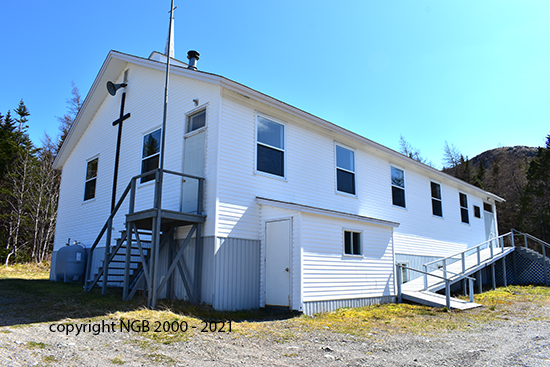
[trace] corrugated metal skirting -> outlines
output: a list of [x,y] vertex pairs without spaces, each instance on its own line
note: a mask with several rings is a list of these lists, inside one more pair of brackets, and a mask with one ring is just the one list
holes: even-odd
[[212,306],[218,310],[229,310],[252,309],[259,308],[260,282],[260,240],[251,240],[231,238],[217,238],[217,250],[214,254],[214,271],[204,276],[213,276],[213,287]]
[[344,307],[353,308],[369,306],[379,304],[392,303],[396,302],[396,296],[382,296],[380,297],[364,298],[352,299],[330,300],[318,301],[304,302],[303,309],[303,313],[310,316],[318,313],[335,311],[336,310]]

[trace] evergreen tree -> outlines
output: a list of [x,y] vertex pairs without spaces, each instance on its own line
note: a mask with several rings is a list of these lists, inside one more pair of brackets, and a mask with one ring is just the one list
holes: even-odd
[[484,185],[486,170],[483,160],[480,160],[475,176],[473,177],[472,184],[478,187],[483,189]]
[[550,243],[550,135],[548,135],[545,147],[539,148],[537,155],[531,162],[527,171],[527,181],[521,201],[520,218],[523,230],[532,234]]

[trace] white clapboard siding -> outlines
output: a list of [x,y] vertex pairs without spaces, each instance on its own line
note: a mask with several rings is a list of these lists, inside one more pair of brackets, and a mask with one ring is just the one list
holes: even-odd
[[[105,97],[101,105],[63,166],[63,172],[54,250],[63,245],[69,238],[91,245],[110,213],[112,183],[117,132],[118,128],[112,126],[112,122],[119,117],[122,92],[127,92],[125,113],[131,113],[131,117],[124,121],[118,179],[117,200],[128,184],[131,178],[141,172],[141,155],[143,135],[162,126],[164,79],[164,72],[128,63],[129,75],[128,86],[118,91],[117,96],[111,97],[105,89]],[[170,96],[167,123],[165,169],[181,172],[183,168],[183,149],[186,114],[196,109],[192,99],[198,99],[207,111],[207,123],[206,134],[216,136],[219,110],[219,87],[211,84],[176,75],[171,78]],[[204,235],[214,232],[215,202],[215,171],[217,152],[217,144],[207,145],[205,149],[205,212],[212,215],[212,220],[205,223]],[[163,208],[179,211],[181,203],[181,178],[166,174],[163,193]],[[86,161],[95,156],[99,156],[96,196],[94,200],[83,203],[83,194],[86,170]],[[138,185],[136,197],[136,210],[150,208],[153,204],[153,184]],[[125,214],[129,206],[125,203],[113,221],[114,229],[113,241],[118,235],[118,231],[124,230]],[[104,93],[98,89],[95,93]],[[122,74],[117,81],[121,82]]]
[[[485,240],[484,221],[473,217],[473,205],[484,206],[481,194],[444,177],[411,164],[408,158],[398,159],[302,120],[274,110],[261,104],[243,100],[228,93],[223,94],[218,192],[218,235],[245,238],[258,238],[255,219],[258,215],[257,209],[252,203],[255,196],[263,197],[368,216],[401,223],[395,232],[403,235],[395,241],[396,251],[406,252],[411,245],[411,253],[438,254],[475,245]],[[255,120],[257,112],[269,116],[285,124],[286,178],[282,179],[255,172]],[[334,146],[336,142],[355,150],[357,196],[338,194],[335,189],[335,167]],[[405,172],[405,191],[407,208],[392,206],[390,174],[392,164]],[[440,183],[442,188],[443,218],[432,216],[430,180]],[[463,224],[460,220],[459,191],[468,193],[470,216],[470,225]],[[406,241],[407,235],[425,240],[431,247],[420,250],[417,242]]]
[[[325,300],[377,297],[383,296],[394,295],[393,276],[393,259],[392,228],[359,222],[340,219],[336,219],[308,214],[304,214],[302,218],[303,278],[303,302]],[[343,229],[362,231],[363,257],[352,257],[343,255]]]

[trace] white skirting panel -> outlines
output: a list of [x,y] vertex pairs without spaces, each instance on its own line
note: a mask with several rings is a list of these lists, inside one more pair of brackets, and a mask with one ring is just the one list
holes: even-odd
[[304,302],[303,309],[303,313],[310,316],[318,313],[334,311],[342,307],[353,308],[369,306],[379,304],[392,303],[396,302],[396,296],[382,296],[380,297],[364,298],[350,299],[330,300],[318,301]]

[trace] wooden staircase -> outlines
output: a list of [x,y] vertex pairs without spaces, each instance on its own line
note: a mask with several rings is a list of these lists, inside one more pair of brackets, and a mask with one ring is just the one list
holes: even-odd
[[[126,231],[122,231],[120,238],[116,239],[117,243],[115,249],[119,249],[113,255],[109,265],[107,287],[123,287],[127,245],[126,241],[127,237]],[[135,283],[144,268],[140,256],[140,250],[138,246],[137,241],[134,236],[130,249],[131,252],[129,269],[130,273],[130,286]],[[142,247],[144,256],[147,264],[151,256],[151,235],[150,231],[144,231],[140,233]],[[87,290],[91,289],[90,286],[95,280],[98,286],[102,286],[104,274],[102,265],[93,275],[94,279],[87,283]]]
[[[108,286],[123,287],[123,300],[131,299],[139,288],[147,292],[149,308],[154,308],[159,295],[164,290],[176,269],[177,269],[188,296],[195,303],[200,303],[202,263],[202,226],[207,216],[203,213],[203,200],[204,178],[161,169],[157,169],[133,177],[116,204],[89,251],[84,288],[89,292],[97,285],[101,285],[102,293],[106,294]],[[163,174],[170,174],[197,181],[197,207],[195,213],[161,209]],[[137,181],[143,177],[148,177],[155,175],[154,207],[135,212],[136,191]],[[112,246],[111,239],[113,219],[129,194],[128,209],[126,216],[126,230],[121,232],[121,235]],[[102,265],[95,274],[91,274],[95,248],[105,236],[105,252]],[[192,277],[183,259],[184,250],[195,236],[194,273]],[[174,235],[177,227],[190,226],[190,230],[181,246],[176,247]],[[160,269],[159,260],[162,253],[165,258],[168,269]],[[162,251],[168,245],[168,251]]]

